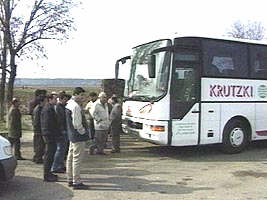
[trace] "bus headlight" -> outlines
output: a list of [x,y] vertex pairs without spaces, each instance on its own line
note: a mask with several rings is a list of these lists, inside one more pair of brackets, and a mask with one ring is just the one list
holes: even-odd
[[3,148],[3,152],[7,155],[9,156],[12,155],[12,151],[11,146],[4,146]]
[[150,127],[151,131],[162,132],[166,131],[165,130],[165,126],[155,125],[151,125]]

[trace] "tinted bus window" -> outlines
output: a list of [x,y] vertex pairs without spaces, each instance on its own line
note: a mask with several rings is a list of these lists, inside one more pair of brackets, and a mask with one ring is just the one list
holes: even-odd
[[233,42],[229,42],[212,40],[203,40],[203,48],[204,74],[205,76],[226,77],[236,77],[234,78],[243,77],[248,77],[247,50],[247,45]]
[[262,46],[250,45],[250,52],[251,60],[250,58],[251,73],[251,77],[254,78],[262,78],[267,79],[267,48]]

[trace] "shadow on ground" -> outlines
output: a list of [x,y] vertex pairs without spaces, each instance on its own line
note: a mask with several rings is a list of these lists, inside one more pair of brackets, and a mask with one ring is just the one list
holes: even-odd
[[201,187],[203,186],[195,187],[187,186],[187,182],[183,182],[182,184],[177,182],[176,185],[172,185],[168,184],[164,181],[156,180],[149,180],[140,178],[132,177],[125,177],[117,176],[119,177],[99,178],[85,179],[90,185],[90,190],[110,191],[131,192],[146,192],[150,193],[152,192],[166,194],[189,194],[195,192],[193,191],[206,190],[212,190],[215,188],[207,187]]
[[[170,158],[180,160],[186,161],[203,162],[247,162],[253,162],[257,161],[262,162],[267,162],[267,141],[255,141],[249,144],[246,149],[242,152],[237,154],[226,154],[221,151],[221,146],[218,144],[213,145],[195,146],[180,147],[168,146],[163,146],[151,144],[147,142],[141,142],[137,138],[127,135],[123,135],[121,141],[123,150],[126,155],[127,153],[130,158],[135,157],[135,156],[144,158],[151,157],[160,157],[162,160]],[[125,145],[124,140],[127,140],[126,144]]]
[[3,200],[53,200],[58,199],[71,200],[73,196],[73,193],[71,189],[69,189],[58,183],[47,183],[42,181],[44,180],[31,177],[17,176],[15,176],[13,180],[7,183],[1,183],[0,186],[0,199]]

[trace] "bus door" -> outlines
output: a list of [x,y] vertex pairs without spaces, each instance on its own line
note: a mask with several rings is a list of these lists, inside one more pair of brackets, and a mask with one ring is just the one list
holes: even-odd
[[170,105],[171,125],[171,129],[172,131],[170,141],[169,140],[170,145],[176,146],[197,145],[199,137],[199,111],[200,113],[198,98],[199,100],[199,78],[198,74],[199,68],[199,64],[192,62],[182,62],[180,61],[176,62],[174,58],[174,66],[171,87],[171,101]]

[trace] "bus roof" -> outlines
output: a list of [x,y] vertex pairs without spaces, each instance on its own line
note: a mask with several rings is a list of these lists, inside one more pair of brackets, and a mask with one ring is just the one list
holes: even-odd
[[237,42],[253,44],[266,45],[267,45],[267,41],[265,40],[257,40],[241,39],[229,37],[224,36],[216,37],[210,36],[192,35],[180,35],[176,33],[177,34],[171,34],[166,36],[166,35],[162,37],[155,38],[154,40],[148,41],[145,43],[138,45],[134,47],[133,48],[156,41],[167,39],[173,40],[177,38],[201,38],[206,39],[219,40]]
[[252,44],[256,44],[267,45],[267,41],[263,40],[258,40],[242,39],[230,37],[220,36],[222,37],[216,37],[200,36],[175,36],[174,39],[177,38],[200,38],[207,39],[220,40],[236,42],[248,43]]

